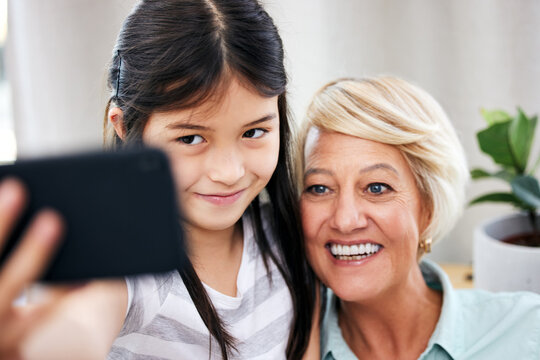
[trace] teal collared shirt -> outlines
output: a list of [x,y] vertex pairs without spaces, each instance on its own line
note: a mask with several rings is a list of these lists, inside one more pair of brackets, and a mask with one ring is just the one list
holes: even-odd
[[[501,293],[492,293],[480,290],[454,290],[448,278],[439,266],[428,260],[423,260],[420,265],[424,279],[428,286],[443,292],[443,304],[439,320],[424,352],[418,358],[424,360],[470,359],[479,360],[487,359],[492,360],[540,360],[540,295],[527,292]],[[358,360],[346,343],[339,328],[336,307],[337,297],[328,289],[327,294],[327,305],[321,331],[321,359],[326,360]]]

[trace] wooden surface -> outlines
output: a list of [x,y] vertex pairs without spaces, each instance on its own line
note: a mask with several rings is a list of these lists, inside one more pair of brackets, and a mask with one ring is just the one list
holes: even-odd
[[473,288],[472,269],[471,265],[460,264],[442,263],[439,264],[448,275],[451,281],[454,288]]

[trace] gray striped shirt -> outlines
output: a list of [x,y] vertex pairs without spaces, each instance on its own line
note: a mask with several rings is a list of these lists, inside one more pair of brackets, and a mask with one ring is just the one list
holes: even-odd
[[[177,272],[157,275],[149,275],[127,278],[129,298],[128,312],[121,332],[115,341],[108,356],[108,360],[127,359],[221,359],[220,347],[215,340],[210,341],[209,333],[198,313],[181,278]],[[241,264],[237,280],[237,297],[229,297],[205,285],[208,293],[223,322],[227,325],[227,329],[236,340],[238,352],[233,354],[232,358],[257,360],[268,359],[284,359],[293,314],[291,297],[284,280],[274,264],[270,263],[270,277],[265,267],[262,257],[254,238],[253,230],[248,218],[243,216],[244,244]],[[272,239],[268,226],[263,216],[267,236]]]

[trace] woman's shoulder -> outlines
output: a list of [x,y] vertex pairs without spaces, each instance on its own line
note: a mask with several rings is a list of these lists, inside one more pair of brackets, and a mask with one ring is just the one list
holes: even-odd
[[491,292],[479,289],[454,289],[444,271],[437,264],[424,259],[421,264],[422,273],[426,282],[431,287],[443,291],[443,305],[437,328],[432,337],[431,341],[440,345],[450,354],[456,358],[488,359],[497,358],[539,358],[540,354],[540,294],[528,292]]
[[529,331],[525,329],[536,328],[540,336],[540,294],[525,291],[515,292],[493,292],[477,289],[456,290],[459,300],[462,309],[464,318],[478,319],[477,324],[486,324],[486,329],[491,329],[491,326],[514,328],[520,328],[524,331]]
[[[514,358],[528,358],[533,354],[540,357],[540,295],[530,292],[500,292],[496,293],[477,289],[470,289],[466,290],[457,290],[455,294],[459,297],[460,313],[464,342],[468,344],[464,347],[474,354],[473,358],[487,358],[482,355],[490,356],[501,355],[503,359],[512,354],[518,355]],[[519,347],[519,351],[515,350]]]
[[463,289],[455,291],[459,295],[461,306],[475,308],[482,308],[501,312],[508,311],[534,313],[540,314],[540,294],[526,291],[510,292],[494,292],[478,289]]

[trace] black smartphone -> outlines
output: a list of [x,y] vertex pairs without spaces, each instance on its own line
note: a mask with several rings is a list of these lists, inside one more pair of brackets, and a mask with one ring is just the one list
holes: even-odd
[[42,208],[54,208],[64,217],[66,228],[62,244],[42,280],[48,282],[79,280],[169,271],[181,267],[185,257],[179,207],[176,200],[175,188],[167,158],[159,149],[139,148],[112,152],[88,152],[83,154],[18,161],[13,164],[0,166],[0,179],[10,175],[24,181],[29,193],[29,201],[25,213],[12,233],[0,257],[0,264],[9,256],[32,217]]

